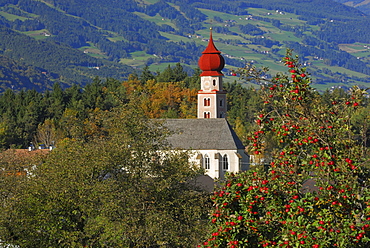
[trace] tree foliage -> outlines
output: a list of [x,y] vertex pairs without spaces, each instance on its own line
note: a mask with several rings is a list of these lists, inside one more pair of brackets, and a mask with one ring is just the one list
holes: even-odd
[[[24,247],[185,247],[194,246],[204,232],[204,217],[206,217],[208,196],[190,181],[202,172],[188,162],[188,153],[182,152],[170,151],[165,142],[166,132],[158,121],[149,120],[133,107],[118,108],[113,111],[100,113],[101,123],[100,131],[96,131],[93,139],[86,141],[78,138],[66,139],[43,160],[38,160],[37,166],[26,176],[22,176],[22,182],[14,190],[1,181],[1,188],[10,192],[4,197],[0,207],[2,214],[0,218],[0,238],[7,243]],[[14,176],[0,172],[0,179],[8,180]]]
[[58,82],[54,84],[52,90],[41,93],[34,90],[21,91],[17,93],[9,89],[4,92],[0,97],[0,148],[23,148],[28,146],[30,142],[43,143],[48,147],[53,141],[57,142],[65,137],[83,137],[87,139],[100,127],[100,119],[94,115],[103,111],[108,111],[129,102],[134,102],[143,110],[145,115],[151,118],[194,118],[196,114],[196,96],[197,90],[196,86],[199,80],[199,75],[188,77],[181,65],[177,64],[173,69],[170,67],[162,73],[155,75],[147,69],[139,78],[135,75],[131,75],[128,80],[123,82],[110,78],[104,80],[97,78],[83,88],[77,85],[71,87],[64,90]]

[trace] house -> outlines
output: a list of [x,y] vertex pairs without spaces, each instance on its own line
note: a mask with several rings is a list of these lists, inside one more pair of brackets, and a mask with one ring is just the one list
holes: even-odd
[[32,171],[36,168],[35,167],[34,161],[38,161],[38,159],[47,155],[51,151],[48,149],[37,149],[30,151],[27,149],[10,149],[0,152],[0,160],[2,163],[0,169],[0,175],[13,176],[28,176],[32,175]]
[[219,178],[223,178],[226,172],[232,173],[243,171],[249,169],[249,157],[246,153],[243,144],[227,121],[226,116],[227,110],[226,91],[223,90],[223,75],[221,71],[224,67],[225,63],[220,51],[215,47],[211,32],[207,47],[203,52],[199,60],[199,66],[202,71],[201,75],[201,85],[198,94],[197,119],[169,119],[165,120],[164,125],[174,133],[168,139],[169,144],[175,149],[188,150],[191,152],[191,160],[204,168],[207,175],[214,179]]

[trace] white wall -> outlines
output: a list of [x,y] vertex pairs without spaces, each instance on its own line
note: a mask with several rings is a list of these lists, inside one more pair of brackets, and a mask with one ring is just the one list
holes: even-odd
[[[245,154],[244,150],[240,149],[241,150],[201,150],[193,151],[190,160],[195,163],[201,165],[201,161],[199,158],[201,153],[203,160],[206,153],[209,155],[210,161],[210,169],[206,170],[206,174],[213,178],[223,178],[226,172],[234,172],[234,173],[247,170],[249,169],[249,155]],[[229,168],[227,171],[223,170],[221,160],[222,162],[222,158],[225,154],[227,155],[229,164]],[[242,158],[238,158],[237,152]]]

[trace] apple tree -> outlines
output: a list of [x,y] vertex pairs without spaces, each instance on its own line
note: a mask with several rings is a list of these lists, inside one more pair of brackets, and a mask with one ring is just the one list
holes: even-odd
[[[289,51],[283,60],[288,69],[288,73],[280,73],[270,81],[262,84],[261,91],[264,107],[255,119],[259,129],[250,135],[250,153],[257,156],[262,156],[269,161],[268,166],[262,164],[253,166],[248,171],[237,174],[229,174],[221,186],[212,197],[214,208],[211,214],[212,233],[199,247],[310,247],[314,248],[325,247],[370,247],[370,202],[368,172],[366,161],[366,149],[358,139],[352,123],[355,112],[362,107],[365,91],[357,87],[352,88],[349,94],[339,98],[331,99],[330,104],[325,104],[320,96],[311,86],[311,80],[305,69],[299,63],[299,59]],[[250,68],[244,68],[239,71],[249,77]],[[271,149],[269,144],[275,144]]]

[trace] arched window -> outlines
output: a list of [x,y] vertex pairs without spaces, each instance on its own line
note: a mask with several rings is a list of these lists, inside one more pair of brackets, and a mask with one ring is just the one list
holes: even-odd
[[206,155],[205,153],[204,160],[204,164],[203,162],[204,168],[205,170],[210,169],[210,158],[207,153]]
[[226,154],[222,157],[222,166],[223,170],[229,170],[229,166],[228,157]]
[[216,80],[214,78],[213,82],[213,86],[216,86]]
[[210,106],[210,98],[204,98],[204,106]]

